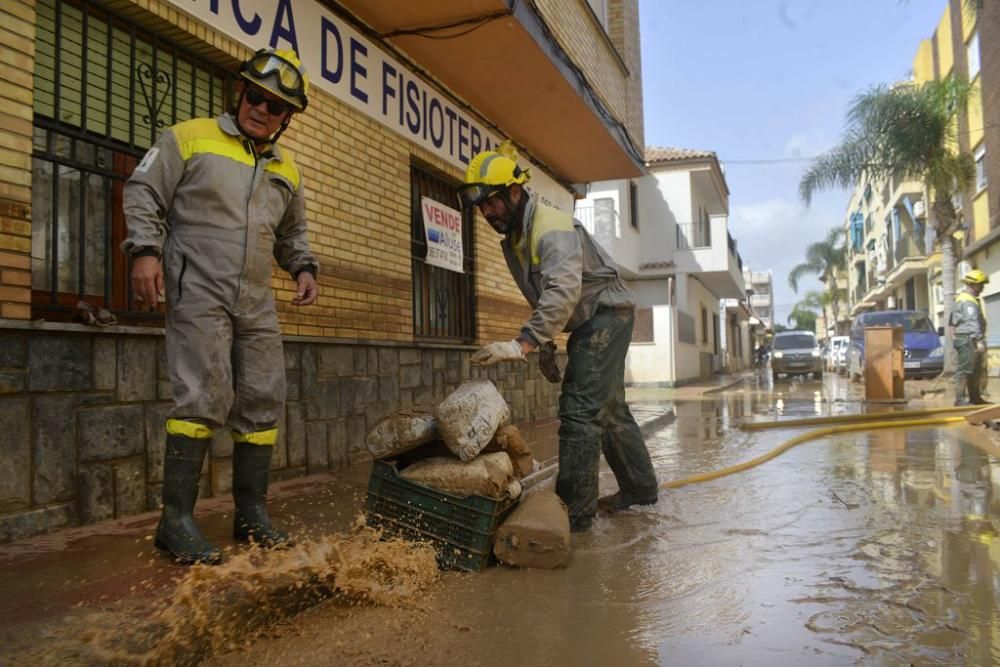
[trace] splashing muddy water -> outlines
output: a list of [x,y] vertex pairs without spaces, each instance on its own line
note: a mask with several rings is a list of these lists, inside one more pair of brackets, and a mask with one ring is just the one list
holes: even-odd
[[252,547],[230,558],[220,566],[197,565],[184,570],[184,574],[162,592],[163,601],[148,608],[113,609],[80,615],[51,630],[54,641],[10,658],[14,664],[123,664],[131,665],[196,664],[211,654],[239,646],[261,631],[325,599],[336,598],[341,604],[407,607],[439,578],[433,548],[396,539],[382,541],[380,533],[359,523],[352,532],[302,541],[287,549],[273,552]]

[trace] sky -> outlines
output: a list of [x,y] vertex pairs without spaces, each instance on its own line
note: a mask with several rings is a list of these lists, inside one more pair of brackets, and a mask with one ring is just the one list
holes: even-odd
[[805,260],[806,246],[824,238],[830,227],[842,225],[850,192],[838,190],[821,193],[807,209],[798,195],[798,185],[808,160],[837,144],[843,130],[845,113],[854,97],[874,85],[908,79],[919,42],[932,36],[948,0],[653,0],[639,0],[646,145],[714,150],[722,163],[731,193],[729,227],[745,264],[757,271],[773,270],[776,323],[787,324],[788,313],[807,291],[822,287],[813,277],[800,281],[798,294],[789,287],[786,275],[793,266]]

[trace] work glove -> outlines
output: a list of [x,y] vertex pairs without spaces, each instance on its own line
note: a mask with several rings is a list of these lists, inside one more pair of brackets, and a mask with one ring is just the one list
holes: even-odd
[[978,340],[976,343],[976,348],[977,352],[981,353],[985,353],[987,350],[987,346],[983,340]]
[[543,375],[550,383],[559,384],[562,380],[562,376],[558,366],[556,356],[557,348],[554,342],[550,341],[539,347],[539,367]]
[[503,361],[523,361],[524,359],[520,342],[516,340],[509,341],[500,341],[491,343],[477,350],[471,357],[471,363],[478,366],[490,366]]

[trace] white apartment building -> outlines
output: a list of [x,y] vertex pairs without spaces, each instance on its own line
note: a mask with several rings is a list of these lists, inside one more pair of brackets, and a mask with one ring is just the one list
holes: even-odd
[[728,228],[729,190],[717,157],[713,152],[666,148],[646,148],[647,175],[637,179],[597,182],[590,185],[588,196],[577,203],[576,215],[619,265],[623,277],[638,295],[636,327],[629,353],[626,380],[631,384],[674,386],[706,378],[723,369],[737,370],[748,366],[750,357],[749,310],[738,305],[745,297],[742,261]]

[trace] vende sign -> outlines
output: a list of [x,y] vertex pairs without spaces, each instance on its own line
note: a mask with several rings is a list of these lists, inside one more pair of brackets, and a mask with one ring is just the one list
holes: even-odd
[[[501,140],[464,110],[460,108],[315,0],[166,0],[186,13],[255,50],[264,47],[296,49],[309,74],[311,84],[345,102],[364,114],[451,163],[464,169],[475,154],[498,144]],[[574,203],[569,192],[535,167],[531,187],[549,204],[571,212]]]
[[427,252],[425,263],[453,271],[463,273],[462,219],[460,212],[444,205],[428,197],[422,197],[421,202]]

